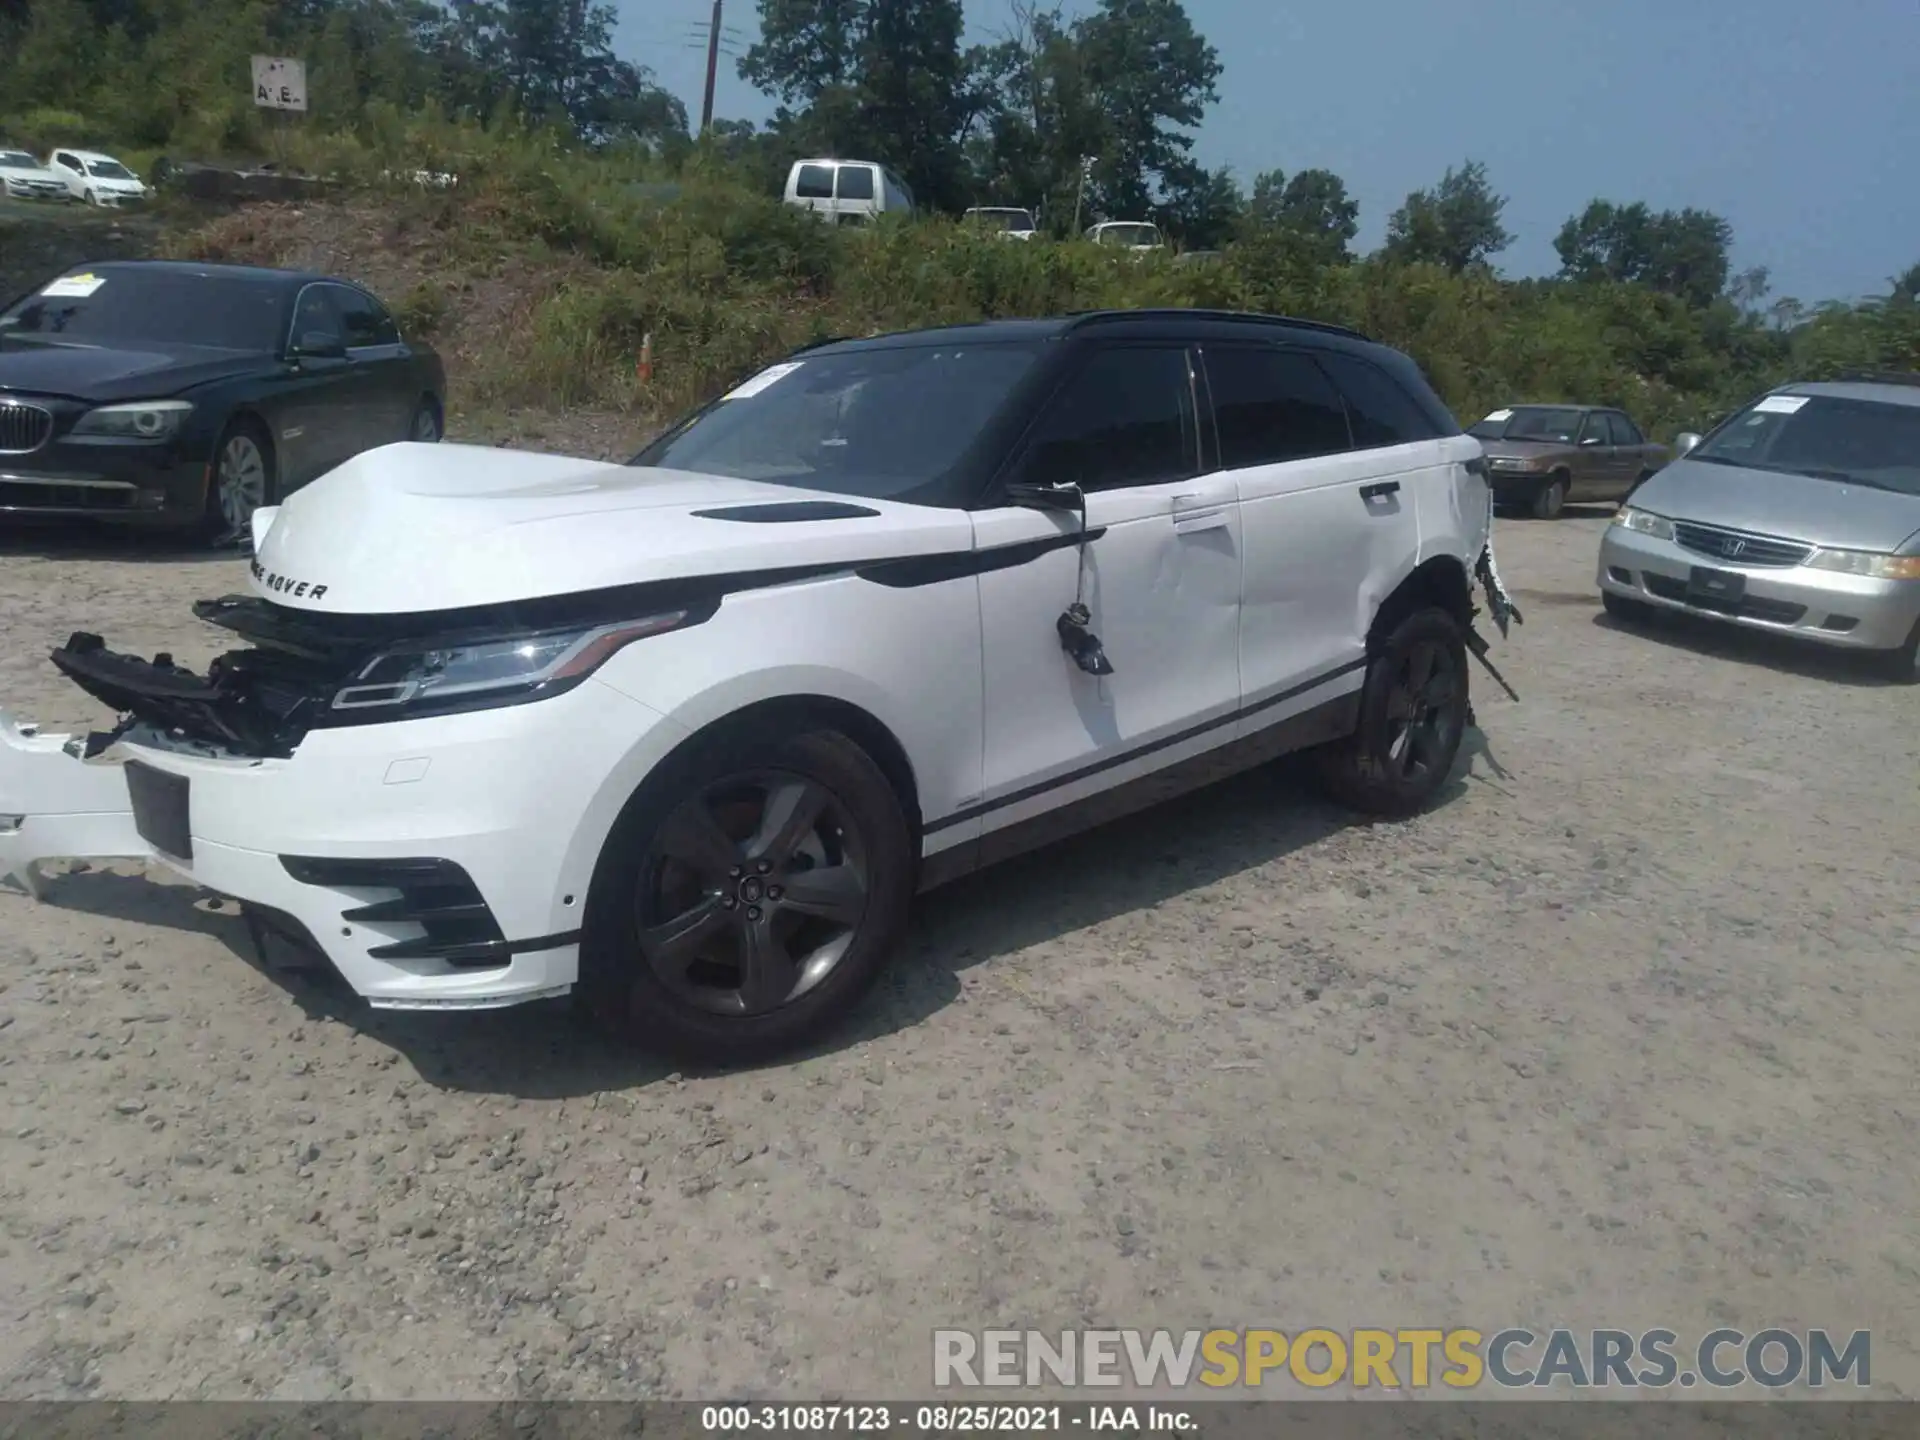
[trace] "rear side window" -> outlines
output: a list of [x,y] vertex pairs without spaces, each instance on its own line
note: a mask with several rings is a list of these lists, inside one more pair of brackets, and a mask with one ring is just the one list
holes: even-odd
[[866,201],[874,198],[874,174],[870,167],[862,165],[842,165],[838,171],[838,198]]
[[1318,356],[1345,397],[1355,448],[1379,448],[1435,438],[1440,432],[1406,389],[1386,371],[1368,361],[1329,351]]
[[1041,419],[1017,478],[1031,484],[1076,483],[1088,491],[1168,482],[1190,477],[1197,472],[1197,433],[1186,349],[1169,347],[1125,347],[1096,352],[1083,368],[1051,402]]
[[1206,348],[1204,358],[1219,440],[1221,468],[1234,470],[1341,452],[1350,448],[1350,434],[1340,395],[1322,371],[1306,353],[1258,347]]
[[800,198],[830,199],[833,194],[833,172],[830,167],[815,165],[801,165],[796,183],[796,195]]

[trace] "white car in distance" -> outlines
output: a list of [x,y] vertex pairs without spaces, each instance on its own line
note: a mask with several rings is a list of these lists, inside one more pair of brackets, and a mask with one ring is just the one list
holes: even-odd
[[90,205],[110,208],[143,202],[148,198],[149,189],[132,170],[113,157],[101,153],[70,149],[57,149],[49,156],[46,168],[61,180],[72,197]]
[[13,199],[42,200],[67,200],[70,194],[63,180],[27,151],[0,147],[0,194]]
[[742,1062],[809,1040],[843,1017],[901,944],[915,893],[1292,750],[1312,749],[1330,793],[1366,814],[1407,817],[1443,793],[1467,728],[1476,580],[1503,632],[1511,611],[1494,570],[1484,458],[1406,356],[1336,326],[1220,312],[1162,310],[995,322],[829,343],[796,352],[681,420],[626,466],[458,445],[392,445],[365,453],[254,517],[253,595],[200,603],[195,613],[248,643],[198,674],[76,634],[53,661],[122,718],[114,729],[69,740],[0,717],[0,869],[37,888],[41,859],[138,857],[160,862],[303,939],[375,1007],[483,1009],[577,992],[591,1016],[643,1044],[711,1060]]
[[997,233],[1002,239],[1030,242],[1036,237],[1037,227],[1032,211],[1017,207],[972,207],[964,213],[962,222]]

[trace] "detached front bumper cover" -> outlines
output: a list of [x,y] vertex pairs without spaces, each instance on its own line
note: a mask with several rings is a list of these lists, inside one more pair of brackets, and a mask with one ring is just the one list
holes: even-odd
[[41,863],[57,859],[148,859],[154,852],[136,829],[123,765],[101,755],[100,738],[43,733],[0,709],[0,877],[11,878],[37,900],[45,894]]

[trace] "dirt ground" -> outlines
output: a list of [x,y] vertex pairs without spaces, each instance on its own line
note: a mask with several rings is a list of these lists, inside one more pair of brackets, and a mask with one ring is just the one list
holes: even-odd
[[[1501,522],[1501,558],[1528,620],[1497,653],[1523,703],[1474,678],[1483,734],[1442,807],[1404,827],[1354,826],[1280,770],[1188,799],[937,895],[859,1026],[816,1054],[749,1074],[683,1076],[585,1037],[562,1011],[380,1018],[307,973],[255,966],[240,922],[191,889],[98,869],[57,879],[44,906],[0,892],[0,1397],[925,1396],[934,1326],[1667,1326],[1692,1339],[1716,1325],[1871,1328],[1875,1394],[1920,1394],[1920,1101],[1915,1085],[1920,827],[1914,697],[1847,666],[1693,629],[1631,634],[1602,621],[1591,582],[1600,513],[1550,523]],[[152,545],[18,534],[0,542],[0,700],[42,722],[103,721],[43,658],[76,627],[200,663],[213,649],[187,602],[242,585],[240,562],[176,557]]]

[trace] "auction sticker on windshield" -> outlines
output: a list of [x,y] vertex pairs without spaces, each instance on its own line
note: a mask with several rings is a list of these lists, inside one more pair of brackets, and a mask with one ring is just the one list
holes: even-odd
[[746,381],[724,396],[723,400],[749,398],[762,392],[801,367],[804,362],[788,362],[772,366]]
[[1794,414],[1805,405],[1810,397],[1786,395],[1772,395],[1762,399],[1753,407],[1756,413]]
[[41,295],[52,298],[89,298],[107,283],[104,278],[89,274],[63,276],[44,288]]

